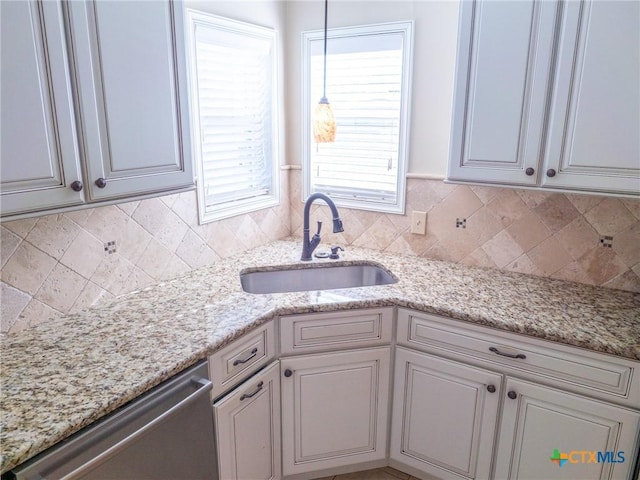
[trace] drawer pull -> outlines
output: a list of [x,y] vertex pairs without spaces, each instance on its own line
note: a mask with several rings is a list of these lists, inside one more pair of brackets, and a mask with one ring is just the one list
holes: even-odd
[[514,391],[509,391],[507,394],[507,396],[511,399],[516,399],[517,397],[517,393]]
[[501,352],[495,347],[491,347],[488,349],[492,352],[505,357],[517,359],[526,359],[526,356],[523,354],[512,354]]
[[292,371],[290,369],[286,369],[284,372],[284,376],[288,378],[292,376]]
[[233,366],[235,366],[246,363],[256,356],[258,351],[258,348],[253,348],[251,351],[249,356],[244,359],[238,359],[233,362]]
[[496,389],[497,388],[493,385],[488,385],[487,387],[487,391],[490,393],[495,393]]
[[263,381],[260,381],[255,389],[256,390],[249,394],[244,394],[240,397],[240,401],[242,401],[248,398],[251,398],[257,394],[262,390],[264,383]]

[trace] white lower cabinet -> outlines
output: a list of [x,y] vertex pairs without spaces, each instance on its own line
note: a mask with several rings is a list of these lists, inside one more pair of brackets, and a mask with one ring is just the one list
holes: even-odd
[[216,439],[220,480],[275,480],[281,478],[280,446],[281,442],[280,401],[280,376],[279,362],[275,361],[264,370],[250,378],[214,404],[214,411],[216,430]]
[[533,383],[507,378],[506,389],[496,461],[495,478],[512,480],[537,479],[579,479],[583,480],[610,479],[630,479],[637,453],[637,439],[640,423],[639,412]]
[[390,347],[382,347],[281,358],[283,475],[290,475],[316,471],[385,459],[386,455],[389,385]]
[[490,477],[491,462],[502,381],[502,376],[493,372],[423,353],[415,352],[399,347],[396,351],[395,375],[390,458],[437,477],[471,478],[486,479]]

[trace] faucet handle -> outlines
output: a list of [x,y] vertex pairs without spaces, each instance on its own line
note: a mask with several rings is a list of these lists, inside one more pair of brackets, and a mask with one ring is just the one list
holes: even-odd
[[344,251],[344,248],[340,246],[333,246],[329,249],[331,249],[331,253],[329,256],[330,259],[338,259],[340,258],[338,252],[339,250]]
[[317,221],[317,225],[318,225],[317,231],[315,235],[319,236],[321,231],[322,223],[322,221]]

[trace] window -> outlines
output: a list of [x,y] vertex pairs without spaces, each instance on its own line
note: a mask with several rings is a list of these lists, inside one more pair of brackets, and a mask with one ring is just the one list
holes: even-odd
[[408,141],[413,21],[328,30],[327,48],[327,80],[326,91],[336,119],[337,130],[335,142],[316,144],[313,139],[311,119],[313,109],[322,95],[323,67],[323,31],[303,32],[303,150],[304,196],[319,192],[327,194],[339,205],[354,208],[404,214],[405,181],[408,152]]
[[278,135],[276,117],[277,106],[276,55],[276,31],[191,10],[188,12],[189,24],[189,49],[193,138],[198,174],[197,188],[200,222],[204,223],[275,205],[279,202],[278,181]]

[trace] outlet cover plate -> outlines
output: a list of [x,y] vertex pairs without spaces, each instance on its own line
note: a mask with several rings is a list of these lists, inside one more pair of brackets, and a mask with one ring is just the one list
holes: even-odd
[[412,214],[411,229],[411,233],[416,234],[422,235],[426,235],[427,213],[420,211],[413,211]]

